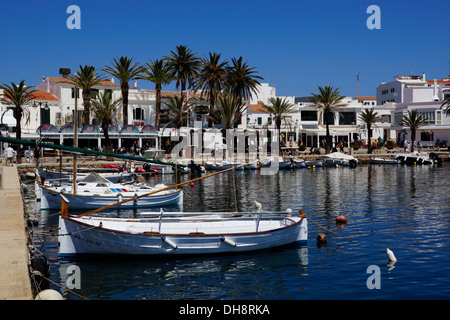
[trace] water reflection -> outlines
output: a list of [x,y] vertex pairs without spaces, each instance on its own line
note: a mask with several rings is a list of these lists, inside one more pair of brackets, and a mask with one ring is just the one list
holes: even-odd
[[[61,261],[59,265],[59,271],[62,287],[69,288],[73,283],[73,271],[69,268],[74,265],[79,267],[81,275],[81,289],[76,291],[79,295],[89,299],[99,298],[100,291],[102,299],[249,299],[282,299],[289,289],[291,280],[298,282],[300,277],[306,274],[306,267],[308,263],[308,248],[295,245],[268,251],[234,255],[210,256],[211,257],[159,258],[141,260],[129,259],[114,260],[110,259],[81,260],[75,262]],[[67,289],[66,296],[74,298]],[[277,255],[277,259],[270,259],[272,255]],[[125,296],[121,295],[126,292]]]

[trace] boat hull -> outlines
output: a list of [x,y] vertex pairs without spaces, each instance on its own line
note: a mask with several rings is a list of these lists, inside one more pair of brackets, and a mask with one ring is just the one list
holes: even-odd
[[281,219],[277,228],[265,230],[266,223],[263,219],[259,223],[259,231],[255,231],[255,219],[249,219],[244,222],[234,219],[227,220],[186,222],[161,223],[161,230],[156,217],[152,222],[146,222],[153,219],[136,219],[131,222],[128,218],[128,224],[115,229],[114,224],[123,223],[111,218],[110,220],[91,218],[60,218],[59,233],[59,256],[94,255],[184,255],[215,254],[252,251],[266,249],[298,242],[307,241],[307,217],[296,217]]
[[[105,196],[87,195],[76,195],[64,192],[56,192],[50,189],[41,186],[41,210],[54,209],[59,209],[61,206],[61,194],[65,196],[70,202],[70,209],[95,209],[114,204],[134,197],[134,195],[128,196],[122,196],[120,197],[116,195]],[[170,193],[158,195],[159,194],[152,195],[123,203],[117,206],[119,208],[135,208],[158,207],[177,205],[183,205],[183,194],[182,190],[177,190]]]

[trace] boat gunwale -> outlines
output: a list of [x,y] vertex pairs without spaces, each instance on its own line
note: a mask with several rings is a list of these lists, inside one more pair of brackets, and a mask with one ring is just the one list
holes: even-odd
[[[119,192],[115,195],[107,194],[108,195],[103,195],[99,193],[96,193],[92,192],[92,194],[81,194],[79,193],[75,194],[65,191],[55,191],[43,185],[40,185],[41,188],[46,190],[47,192],[52,193],[56,195],[64,195],[82,197],[99,197],[108,199],[109,198],[117,198],[119,193],[125,198],[133,198],[137,196],[135,195],[131,196],[125,195]],[[181,188],[177,188],[174,192],[171,192],[163,194],[158,194],[158,192],[154,192],[156,193],[145,197],[152,197],[171,196],[177,193],[183,192]],[[132,193],[136,194],[136,191],[125,191]],[[156,190],[152,191],[149,191],[151,192],[158,191]],[[145,192],[144,194],[149,193],[150,192]],[[166,191],[168,190],[163,190]]]
[[[159,236],[157,237],[166,236],[171,236],[186,237],[184,236],[193,237],[203,237],[222,236],[251,235],[269,233],[286,229],[294,227],[302,223],[305,218],[301,216],[298,222],[296,222],[288,217],[283,218],[289,220],[295,223],[283,227],[269,230],[261,231],[250,232],[232,233],[202,234],[195,233],[195,234],[190,233],[188,234],[162,233],[156,233],[148,234],[149,231],[139,232],[133,232],[125,231],[110,229],[98,226],[94,226],[80,221],[75,220],[69,216],[70,217],[59,217],[73,223],[85,226],[91,229],[96,229],[107,232],[112,233],[117,233],[130,235],[137,236],[145,236],[149,237]],[[120,219],[129,220],[129,218],[115,218]],[[195,222],[201,222],[200,220]],[[176,223],[175,221],[171,223]]]

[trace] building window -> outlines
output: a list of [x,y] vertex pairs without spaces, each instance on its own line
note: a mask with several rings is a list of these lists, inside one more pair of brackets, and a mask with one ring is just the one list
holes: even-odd
[[434,141],[434,136],[432,131],[422,131],[421,134],[421,139],[419,140],[424,141]]
[[301,111],[301,121],[317,121],[318,119],[317,115],[317,111]]
[[260,125],[262,124],[262,117],[258,117],[257,120],[257,124]]
[[340,112],[339,123],[341,125],[356,125],[356,113],[354,112]]
[[[75,88],[71,88],[71,98],[74,99],[75,97]],[[78,89],[77,99],[80,98],[80,89]]]
[[141,108],[134,108],[133,111],[133,119],[136,120],[145,120],[144,114],[144,110]]

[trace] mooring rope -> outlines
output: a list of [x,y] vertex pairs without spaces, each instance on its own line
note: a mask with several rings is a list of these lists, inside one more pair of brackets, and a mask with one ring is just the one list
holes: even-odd
[[343,236],[329,229],[328,229],[321,225],[311,219],[312,218],[307,217],[307,219],[315,224],[321,228],[325,230],[338,236],[346,239],[350,241],[353,241],[353,239]]

